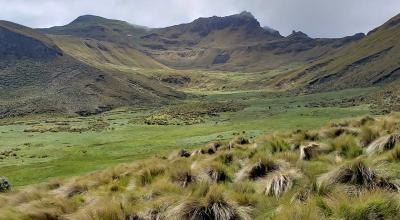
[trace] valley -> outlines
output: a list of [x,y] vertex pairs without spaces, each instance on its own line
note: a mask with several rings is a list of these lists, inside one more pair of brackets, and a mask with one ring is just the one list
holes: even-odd
[[63,25],[44,28],[32,28],[8,21],[0,21],[0,219],[46,220],[65,219],[121,220],[216,219],[225,220],[280,219],[398,219],[400,182],[399,164],[400,152],[400,56],[400,14],[369,32],[334,38],[314,38],[301,31],[294,31],[286,36],[271,28],[263,26],[252,13],[244,11],[240,13],[221,17],[201,17],[189,22],[161,28],[153,28],[93,15],[83,15]]
[[[190,89],[188,93],[191,98],[179,103],[171,104],[171,108],[184,109],[184,105],[188,106],[193,116],[188,116],[189,112],[182,111],[183,119],[176,121],[151,125],[146,124],[146,118],[163,113],[161,109],[137,108],[123,108],[93,116],[85,117],[68,117],[55,115],[50,118],[45,115],[32,116],[2,120],[0,131],[2,138],[2,144],[0,151],[0,163],[2,174],[8,176],[15,186],[19,186],[46,181],[54,178],[74,176],[114,165],[157,155],[162,156],[173,150],[182,149],[193,149],[215,140],[228,140],[244,132],[245,136],[254,138],[262,134],[272,133],[278,131],[316,128],[324,125],[331,120],[337,120],[370,114],[374,111],[367,103],[348,104],[345,100],[354,99],[375,91],[377,89],[363,89],[295,96],[290,94],[259,90],[227,92],[221,91],[208,91]],[[227,101],[237,105],[243,105],[236,111],[229,109],[224,112],[205,114],[204,110],[195,115],[198,105],[209,103],[220,106],[226,106]],[[169,118],[180,118],[175,114]]]

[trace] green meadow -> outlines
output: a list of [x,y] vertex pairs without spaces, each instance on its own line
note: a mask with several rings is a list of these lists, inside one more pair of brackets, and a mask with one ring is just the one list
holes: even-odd
[[[284,130],[308,129],[321,127],[330,121],[371,114],[371,106],[352,101],[375,90],[371,89],[358,89],[308,95],[297,95],[258,90],[248,91],[223,92],[186,91],[189,95],[187,99],[165,107],[145,109],[135,107],[118,109],[98,115],[86,117],[51,116],[47,115],[5,119],[1,120],[0,133],[0,165],[1,175],[8,177],[12,184],[17,187],[46,181],[50,179],[67,177],[83,174],[118,164],[156,156],[168,156],[171,152],[181,149],[192,149],[216,140],[226,140],[231,139],[239,133],[249,138]],[[187,124],[185,116],[180,121],[164,125],[144,123],[146,118],[152,115],[160,115],[168,120],[178,115],[166,115],[181,107],[185,106],[193,116]],[[211,102],[212,109],[219,109],[229,102],[233,110],[223,110],[216,112],[204,113],[204,109],[196,113],[197,107]],[[236,110],[233,105],[241,105]]]

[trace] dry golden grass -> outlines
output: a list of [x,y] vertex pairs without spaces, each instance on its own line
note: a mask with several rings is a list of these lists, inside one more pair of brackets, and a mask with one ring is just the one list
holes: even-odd
[[[105,219],[116,220],[123,219],[278,219],[397,219],[400,212],[398,180],[395,175],[400,155],[399,145],[394,146],[378,156],[372,155],[368,156],[359,144],[363,141],[372,141],[399,132],[397,126],[400,118],[392,115],[388,117],[374,118],[366,117],[328,126],[319,131],[299,131],[261,136],[252,143],[236,139],[231,142],[218,142],[212,143],[199,150],[176,152],[170,157],[154,158],[122,165],[66,180],[57,180],[0,195],[0,212],[9,219]],[[306,160],[299,159],[303,147],[311,143],[318,145],[318,154]],[[385,162],[385,166],[378,166],[381,162]],[[208,149],[212,149],[213,153],[209,154]],[[358,129],[361,132],[350,132]]]

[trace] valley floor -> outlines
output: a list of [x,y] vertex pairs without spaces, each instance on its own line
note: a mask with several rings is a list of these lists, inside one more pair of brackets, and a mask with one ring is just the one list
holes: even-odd
[[371,114],[373,110],[370,106],[356,101],[376,89],[362,89],[346,90],[335,92],[296,96],[289,94],[258,90],[250,91],[220,92],[188,91],[191,97],[186,100],[160,109],[147,109],[129,108],[119,109],[99,115],[87,117],[40,116],[8,119],[1,120],[0,132],[1,136],[0,151],[0,163],[1,175],[8,177],[14,187],[18,187],[46,181],[50,179],[78,175],[122,163],[150,157],[156,155],[166,155],[175,149],[192,149],[216,140],[229,140],[240,133],[251,139],[259,135],[271,133],[276,131],[317,128],[323,126],[329,121]]

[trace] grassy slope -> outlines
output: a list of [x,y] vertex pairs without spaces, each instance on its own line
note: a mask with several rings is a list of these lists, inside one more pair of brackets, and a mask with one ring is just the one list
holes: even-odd
[[114,69],[118,70],[122,68],[136,70],[145,68],[146,69],[166,69],[167,67],[152,59],[151,57],[147,56],[139,51],[130,47],[118,45],[114,43],[89,39],[53,35],[51,37],[55,42],[64,52],[81,61],[98,68]]
[[400,43],[398,39],[400,32],[400,26],[398,23],[400,16],[396,16],[382,26],[368,34],[368,36],[333,55],[313,63],[293,72],[279,79],[277,84],[282,87],[302,88],[318,90],[329,90],[356,87],[364,87],[387,82],[397,78],[399,74],[390,74],[400,66],[399,57]]

